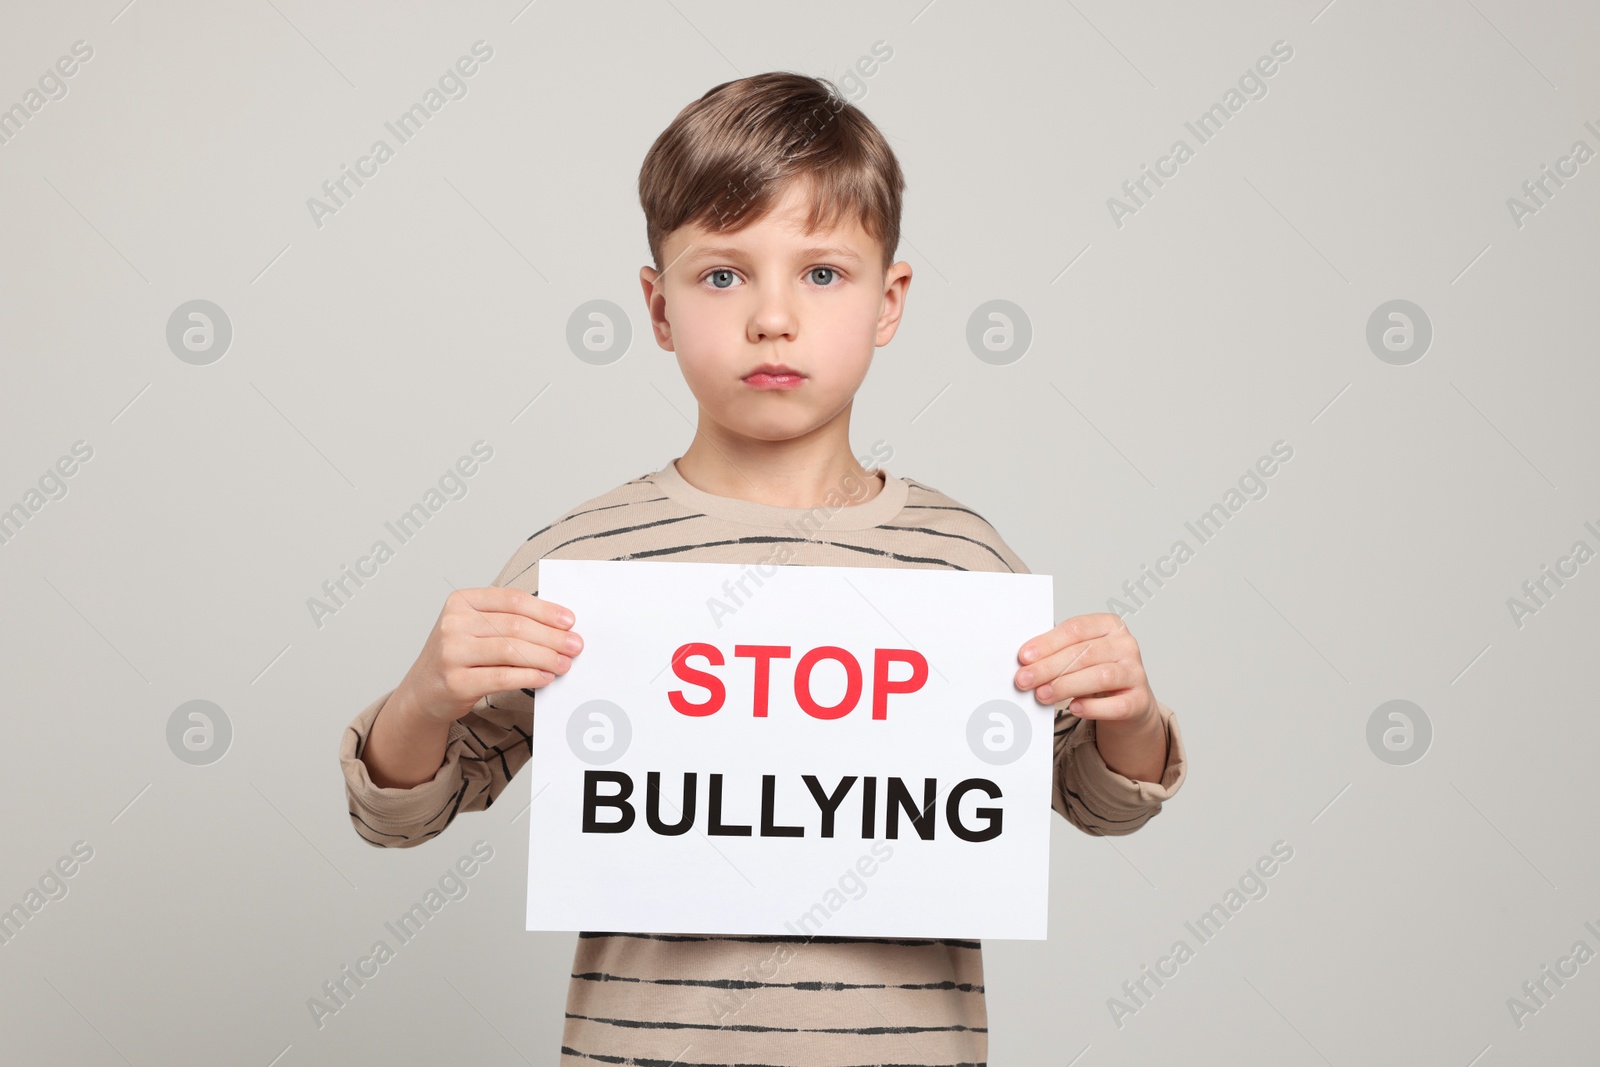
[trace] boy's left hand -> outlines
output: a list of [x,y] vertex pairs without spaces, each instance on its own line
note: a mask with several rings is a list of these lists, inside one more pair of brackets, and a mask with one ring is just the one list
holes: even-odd
[[1068,710],[1080,717],[1105,721],[1136,729],[1160,715],[1145,673],[1138,645],[1121,618],[1113,613],[1090,613],[1069,618],[1050,630],[1026,641],[1019,650],[1018,661],[1024,665],[1014,679],[1019,689],[1033,689],[1041,704],[1051,705],[1075,697]]

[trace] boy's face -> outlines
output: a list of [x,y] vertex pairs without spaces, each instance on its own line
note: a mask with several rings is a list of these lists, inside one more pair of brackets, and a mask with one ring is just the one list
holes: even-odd
[[[642,267],[641,279],[658,344],[677,355],[680,368],[701,409],[701,431],[735,444],[742,438],[773,442],[801,437],[841,421],[848,452],[848,415],[853,396],[865,377],[875,348],[887,344],[897,330],[911,273],[910,265],[900,261],[883,270],[881,246],[853,218],[808,235],[802,229],[811,200],[804,182],[794,182],[767,215],[735,233],[713,233],[698,225],[682,226],[663,239],[664,271]],[[765,363],[783,364],[804,377],[792,388],[759,388],[744,379]]]

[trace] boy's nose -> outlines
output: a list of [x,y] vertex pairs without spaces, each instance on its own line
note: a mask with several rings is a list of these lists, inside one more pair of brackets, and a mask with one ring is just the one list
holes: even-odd
[[793,337],[795,325],[795,317],[785,298],[777,297],[764,298],[751,318],[750,334],[753,341],[782,337]]

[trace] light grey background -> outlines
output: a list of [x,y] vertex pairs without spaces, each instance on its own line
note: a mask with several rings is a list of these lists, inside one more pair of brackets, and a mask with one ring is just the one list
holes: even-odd
[[[696,411],[672,357],[651,343],[636,274],[648,257],[635,185],[643,152],[682,106],[722,80],[779,68],[839,78],[881,40],[894,51],[854,96],[889,138],[909,176],[901,254],[915,269],[905,322],[858,395],[853,445],[892,444],[891,471],[936,486],[987,516],[1035,572],[1055,575],[1057,617],[1101,611],[1280,441],[1294,456],[1130,621],[1158,696],[1177,710],[1193,761],[1188,784],[1135,836],[1095,840],[1055,821],[1050,940],[986,945],[993,1063],[1505,1064],[1594,1061],[1600,961],[1590,962],[1519,1028],[1506,1002],[1600,922],[1592,711],[1600,563],[1589,562],[1519,627],[1507,601],[1600,525],[1593,413],[1600,159],[1517,226],[1506,202],[1581,139],[1600,151],[1600,13],[1583,2],[1072,4],[399,3],[7,3],[0,41],[0,106],[11,106],[79,39],[95,54],[0,152],[4,388],[0,508],[13,506],[80,439],[94,455],[0,552],[7,617],[5,826],[0,905],[11,906],[78,840],[95,854],[0,953],[8,1063],[555,1063],[574,936],[524,933],[528,784],[413,851],[370,849],[350,831],[335,752],[345,722],[408,668],[450,588],[487,584],[523,539],[564,510],[683,453]],[[306,1004],[481,837],[495,852],[469,888],[319,1030]],[[468,86],[319,229],[305,205],[479,38],[495,49]],[[306,604],[481,437],[494,459],[338,613],[315,626]],[[1158,157],[1277,40],[1295,51],[1253,99],[1120,228],[1105,202]],[[1120,1028],[1107,1005],[1280,839],[1295,850],[1267,886]],[[595,298],[626,308],[635,337],[624,359],[594,367],[566,349],[568,315]],[[189,699],[214,700],[234,728],[224,759],[192,767],[167,748],[168,716]],[[1394,367],[1367,348],[1367,317],[1393,298],[1422,306],[1435,334],[1422,360]],[[1424,708],[1435,736],[1421,761],[1394,767],[1368,749],[1367,718],[1392,698]],[[213,300],[232,321],[232,347],[209,367],[179,361],[164,340],[174,308]],[[1034,333],[1024,358],[994,367],[966,347],[968,316],[994,298],[1021,306]]]

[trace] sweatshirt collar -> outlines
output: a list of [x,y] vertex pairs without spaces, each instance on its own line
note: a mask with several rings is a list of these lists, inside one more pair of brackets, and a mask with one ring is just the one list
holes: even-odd
[[815,507],[785,507],[711,494],[689,483],[678,471],[675,458],[649,478],[671,499],[696,512],[741,524],[772,528],[787,528],[801,536],[812,537],[832,531],[869,529],[885,523],[900,512],[908,497],[908,484],[882,467],[866,473],[868,477],[881,477],[882,487],[869,501],[850,504],[851,498],[859,498],[864,487],[858,481],[840,485]]

